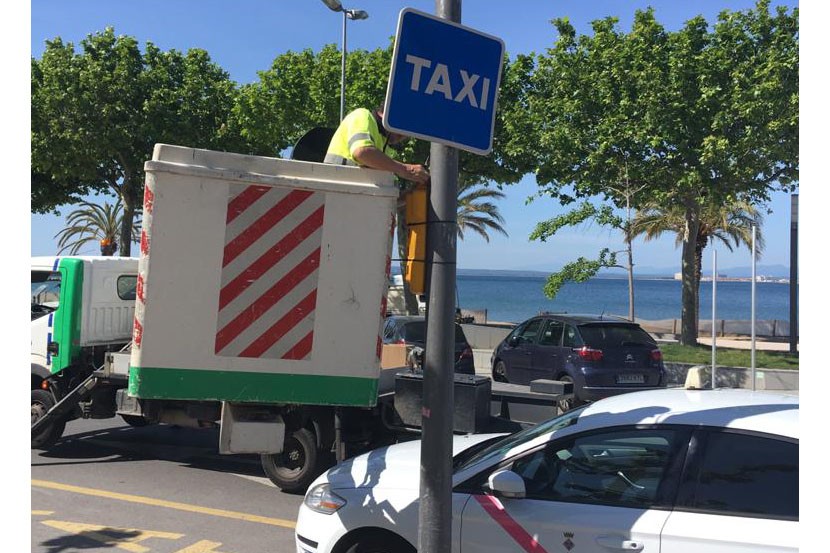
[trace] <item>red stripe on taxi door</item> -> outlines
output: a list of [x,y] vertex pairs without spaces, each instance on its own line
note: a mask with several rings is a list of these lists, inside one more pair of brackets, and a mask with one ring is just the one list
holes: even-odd
[[475,499],[490,516],[494,520],[506,531],[523,550],[529,553],[547,553],[545,549],[523,528],[508,514],[499,500],[493,496],[485,495],[474,495]]

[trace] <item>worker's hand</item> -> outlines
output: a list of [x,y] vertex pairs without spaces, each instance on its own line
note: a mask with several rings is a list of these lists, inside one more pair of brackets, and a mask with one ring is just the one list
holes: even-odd
[[430,175],[427,169],[423,165],[417,164],[404,164],[406,171],[406,175],[400,175],[401,177],[418,184],[426,184],[430,179]]

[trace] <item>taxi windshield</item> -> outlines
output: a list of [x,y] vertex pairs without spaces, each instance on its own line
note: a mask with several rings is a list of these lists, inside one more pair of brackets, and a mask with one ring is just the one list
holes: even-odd
[[565,428],[576,424],[580,415],[588,405],[571,410],[564,414],[526,429],[507,436],[495,442],[467,458],[462,459],[453,469],[457,472],[484,461],[504,456],[508,451],[521,444],[535,439],[539,436]]

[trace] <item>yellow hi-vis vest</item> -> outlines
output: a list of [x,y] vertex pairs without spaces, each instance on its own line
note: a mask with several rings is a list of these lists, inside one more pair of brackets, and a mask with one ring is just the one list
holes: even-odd
[[386,140],[381,133],[374,115],[370,110],[363,108],[358,108],[347,115],[336,130],[330,142],[324,161],[326,163],[357,166],[359,165],[354,157],[354,151],[360,147],[373,146],[381,151],[385,151]]

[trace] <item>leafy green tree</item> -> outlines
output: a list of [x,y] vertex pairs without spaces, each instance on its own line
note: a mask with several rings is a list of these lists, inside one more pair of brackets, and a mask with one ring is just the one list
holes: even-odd
[[755,204],[765,204],[774,190],[794,190],[798,177],[798,10],[780,7],[770,14],[769,1],[760,0],[754,9],[741,12],[722,11],[711,30],[702,16],[691,19],[678,32],[668,32],[656,21],[652,10],[637,11],[630,33],[621,32],[614,17],[593,22],[593,36],[578,36],[566,19],[553,21],[559,35],[553,47],[537,59],[527,100],[533,130],[512,147],[529,151],[536,145],[540,192],[566,204],[589,197],[601,197],[619,208],[625,202],[614,190],[623,181],[640,190],[637,198],[648,198],[662,207],[679,206],[683,211],[681,343],[689,345],[697,342],[697,304],[694,271],[702,207],[740,200]]
[[[117,250],[120,232],[124,218],[124,209],[119,199],[114,205],[105,201],[103,206],[86,201],[79,203],[80,207],[69,214],[66,220],[66,227],[55,236],[58,240],[58,255],[68,251],[69,255],[77,255],[83,247],[92,242],[99,242],[101,256],[113,256]],[[131,238],[132,242],[138,242],[141,228],[140,221],[132,223]]]
[[[702,274],[703,251],[709,244],[720,243],[730,251],[743,246],[752,249],[752,228],[756,227],[756,257],[760,258],[765,246],[765,242],[761,230],[763,223],[763,215],[758,207],[743,201],[737,201],[726,205],[706,205],[702,207],[696,244],[694,276],[699,317],[699,291]],[[684,212],[680,206],[671,206],[665,208],[646,202],[632,221],[632,233],[634,237],[642,236],[647,241],[661,237],[665,233],[675,234],[675,243],[681,247],[686,226]]]
[[226,72],[211,62],[206,52],[194,48],[183,54],[174,50],[164,52],[148,42],[143,54],[134,38],[116,35],[111,27],[102,32],[90,35],[81,42],[81,51],[57,38],[46,43],[46,48],[40,59],[32,59],[32,210],[41,213],[49,212],[68,202],[77,202],[82,196],[95,192],[116,194],[123,205],[124,215],[119,237],[121,255],[130,255],[131,231],[135,213],[139,210],[144,178],[143,165],[150,157],[155,143],[171,143],[204,148],[241,150],[245,147],[233,120],[229,118],[237,90]]

